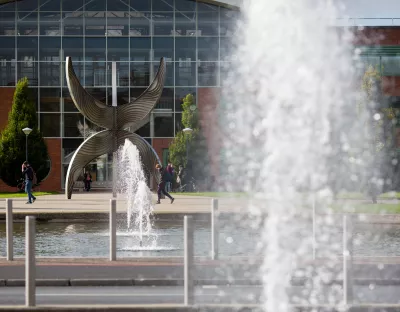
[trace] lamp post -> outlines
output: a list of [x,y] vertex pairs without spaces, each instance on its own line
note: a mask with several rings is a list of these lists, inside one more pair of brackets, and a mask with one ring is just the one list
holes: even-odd
[[21,130],[25,133],[26,137],[26,161],[28,161],[28,137],[29,135],[32,131],[32,129],[28,127],[25,128]]
[[[186,135],[188,135],[192,133],[193,131],[194,130],[190,128],[186,128],[182,130],[185,134]],[[187,163],[188,161],[188,140],[186,140],[186,153]]]

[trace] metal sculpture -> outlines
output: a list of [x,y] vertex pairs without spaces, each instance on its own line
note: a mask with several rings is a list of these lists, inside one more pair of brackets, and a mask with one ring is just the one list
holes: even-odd
[[164,58],[161,59],[159,69],[153,81],[147,89],[138,98],[127,104],[119,106],[108,106],[96,99],[87,92],[80,83],[73,69],[71,56],[66,58],[66,73],[67,83],[72,100],[79,111],[89,120],[93,123],[106,129],[95,134],[86,139],[75,152],[70,162],[67,174],[65,191],[68,199],[71,198],[74,185],[81,173],[81,170],[94,159],[100,156],[111,152],[115,153],[119,147],[124,143],[125,139],[129,139],[138,148],[145,170],[159,181],[159,175],[154,166],[161,161],[150,144],[137,134],[124,130],[129,127],[135,127],[148,117],[160,98],[163,90],[166,70]]

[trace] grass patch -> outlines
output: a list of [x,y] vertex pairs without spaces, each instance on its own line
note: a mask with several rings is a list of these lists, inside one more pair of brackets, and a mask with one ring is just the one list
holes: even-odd
[[246,193],[239,192],[235,193],[225,192],[176,192],[172,194],[181,195],[192,196],[211,197],[215,197],[220,198],[222,197],[231,198],[246,197]]
[[[15,193],[0,193],[0,198],[18,198],[27,197],[27,194],[22,192],[17,192]],[[32,193],[35,197],[37,196],[41,196],[58,194],[60,193],[56,192],[32,192]]]
[[[355,193],[342,193],[338,194],[337,198],[340,199],[369,199],[369,197],[368,196],[361,193],[359,193],[353,192]],[[384,193],[379,195],[378,198],[379,199],[400,199],[400,192],[387,192],[389,193]]]
[[336,212],[359,213],[364,213],[369,214],[367,213],[376,214],[396,214],[400,213],[400,204],[386,204],[382,203],[374,204],[370,203],[372,204],[357,204],[347,207],[343,205],[338,204],[334,204],[332,205],[332,209]]

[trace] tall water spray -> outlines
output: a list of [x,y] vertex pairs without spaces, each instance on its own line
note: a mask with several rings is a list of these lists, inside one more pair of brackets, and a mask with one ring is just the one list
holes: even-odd
[[142,245],[144,234],[148,234],[151,230],[150,216],[153,212],[152,197],[151,192],[147,185],[145,176],[137,147],[130,141],[126,140],[124,145],[121,148],[118,154],[118,170],[119,188],[122,194],[125,194],[127,201],[127,225],[129,231],[137,231],[140,241],[140,245]]
[[[319,252],[333,259],[339,254],[340,243],[333,243],[330,228],[334,222],[330,209],[334,193],[351,185],[361,185],[365,180],[364,171],[370,161],[368,146],[368,110],[357,111],[358,96],[355,90],[357,55],[351,44],[353,38],[348,30],[334,27],[339,9],[332,4],[339,1],[317,0],[249,0],[243,2],[237,37],[224,87],[224,111],[221,131],[225,136],[226,164],[231,191],[244,185],[244,190],[253,195],[248,211],[257,215],[267,215],[263,228],[264,284],[267,311],[282,312],[291,311],[290,303],[303,304],[331,303],[338,304],[340,287],[324,295],[322,288],[332,277],[332,268],[328,262],[321,268],[306,267],[302,274],[311,281],[304,288],[301,298],[290,297],[287,293],[291,277],[302,261],[311,257],[313,240],[310,230],[311,202],[316,199],[319,212],[325,214],[319,225],[321,230]],[[240,181],[231,178],[241,176]]]

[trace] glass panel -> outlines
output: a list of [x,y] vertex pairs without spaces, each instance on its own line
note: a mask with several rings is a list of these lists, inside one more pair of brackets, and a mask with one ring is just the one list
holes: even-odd
[[219,38],[213,37],[201,37],[203,38],[198,38],[198,60],[201,61],[218,61],[219,57]]
[[129,38],[108,38],[107,42],[108,50],[108,60],[111,61],[128,61],[129,59]]
[[152,63],[148,62],[144,63],[131,63],[130,68],[130,85],[133,86],[143,86],[148,87],[150,83],[150,68]]
[[195,86],[196,84],[196,63],[194,62],[187,62],[181,61],[183,62],[176,62],[175,65],[175,82],[176,86]]
[[156,106],[157,109],[166,109],[172,112],[174,111],[174,88],[164,88],[162,94],[158,103]]
[[63,43],[62,42],[63,47],[64,56],[63,60],[68,56],[72,57],[72,62],[79,61],[83,61],[83,38],[77,37],[74,38],[70,37],[62,37]]
[[9,60],[15,60],[15,51],[16,53],[15,44],[15,38],[11,37],[3,37],[1,38],[0,51],[0,61]]
[[130,91],[131,100],[133,100],[137,98],[142,95],[142,93],[147,89],[145,88],[131,88]]
[[131,61],[149,61],[150,59],[151,39],[148,37],[144,38],[130,38],[130,57]]
[[[174,86],[174,63],[172,62],[167,62],[166,65],[166,75],[164,85],[167,86]],[[160,64],[158,63],[160,62],[154,62],[153,64],[154,68],[153,71],[154,75],[156,74]]]
[[89,63],[85,63],[85,85],[88,86],[105,86],[106,84],[106,63],[104,62],[93,62]]
[[60,61],[61,38],[62,37],[40,37],[39,42],[39,46],[40,60],[45,61]]
[[152,5],[152,10],[155,11],[173,11],[173,1],[175,0],[153,0]]
[[17,23],[17,27],[18,35],[25,36],[37,36],[38,34],[38,14],[34,12],[18,12]]
[[129,11],[129,1],[117,1],[113,0],[115,1],[107,1],[107,11]]
[[154,35],[168,36],[172,36],[174,27],[173,22],[173,13],[153,12],[152,18],[153,18],[154,31]]
[[38,0],[30,0],[28,1],[18,1],[17,3],[17,7],[18,11],[33,11],[37,9],[38,7]]
[[40,129],[44,137],[60,137],[60,113],[41,113],[40,116]]
[[216,12],[204,12],[198,13],[198,35],[201,36],[218,36],[219,20],[218,22],[219,16],[218,11],[214,11]]
[[105,12],[100,12],[95,11],[91,12],[86,12],[84,16],[85,16],[85,34],[88,36],[100,36],[104,37],[106,33],[105,26],[106,28],[105,17]]
[[130,28],[129,35],[132,36],[146,36],[150,35],[150,26],[151,16],[149,13],[145,13],[139,12],[134,11],[129,13],[130,17]]
[[[150,11],[151,9],[151,0],[130,0],[130,5],[131,11]],[[128,2],[127,0],[126,2]]]
[[0,36],[14,36],[15,34],[15,13],[13,12],[1,12],[0,10]]
[[28,60],[32,61],[38,59],[38,39],[33,37],[17,37],[17,48],[18,60]]
[[112,12],[107,12],[107,35],[110,36],[128,36],[129,34],[129,12],[123,12],[116,11]]
[[104,0],[95,0],[97,1],[89,0],[85,0],[85,10],[88,11],[105,11],[106,9],[106,1]]
[[40,0],[40,11],[60,11],[61,7],[60,3],[62,2],[59,0]]
[[219,7],[217,6],[206,3],[197,2],[197,10],[200,12],[218,12]]
[[62,10],[65,11],[73,11],[82,10],[83,8],[83,0],[58,0],[62,2]]
[[188,94],[192,94],[196,99],[196,88],[181,88],[177,87],[176,89],[175,87],[175,111],[180,111],[184,110],[182,108],[183,100]]
[[0,86],[14,86],[15,84],[15,62],[8,62],[0,60]]
[[181,0],[175,0],[175,9],[178,11],[195,11],[196,9],[196,3],[195,1]]
[[155,137],[173,137],[174,135],[174,114],[172,113],[154,113],[154,133]]
[[[129,63],[127,62],[118,62],[116,63],[117,67],[117,86],[119,86],[124,87],[124,86],[128,87],[129,85]],[[108,61],[108,69],[107,73],[108,77],[107,80],[108,86],[112,86],[112,63]]]
[[17,80],[18,80],[22,78],[27,77],[29,81],[29,85],[33,86],[37,86],[38,84],[38,62],[28,61],[24,62],[18,62],[17,65]]
[[60,86],[60,76],[61,72],[60,67],[60,62],[54,62],[48,63],[40,62],[40,85],[43,86]]
[[176,60],[194,61],[197,59],[195,58],[196,52],[196,38],[184,38],[176,37],[175,42],[175,54]]
[[99,127],[91,122],[86,118],[84,120],[84,134],[85,138],[89,137],[89,136],[94,134],[102,130],[104,130],[100,127]]
[[[63,154],[64,156],[63,163],[69,163],[73,155],[72,153],[74,153],[77,148],[83,143],[83,139],[62,139]],[[69,168],[67,167],[65,170],[66,170]],[[66,176],[66,171],[65,174]]]
[[67,88],[63,88],[62,90],[62,94],[63,98],[62,99],[63,107],[62,111],[67,112],[78,112],[78,110],[72,100],[70,96],[69,91]]
[[146,123],[146,124],[136,131],[135,133],[142,137],[150,137],[150,123]]
[[[73,62],[73,67],[76,75],[81,84],[84,85],[84,76],[83,69],[84,63],[82,62]],[[67,87],[66,75],[66,71],[64,69],[63,72],[63,86],[66,87]],[[65,62],[62,62],[62,68],[65,69]]]
[[227,60],[230,56],[232,49],[232,39],[230,38],[222,38],[221,36],[220,41],[220,56],[221,60]]
[[107,12],[107,35],[110,36],[128,36],[129,34],[129,12],[125,12],[116,11],[112,12]]
[[40,111],[43,112],[60,112],[60,97],[61,89],[59,88],[41,88],[40,91]]
[[84,127],[84,120],[83,116],[79,113],[66,113],[64,114],[63,115],[64,121],[63,125],[64,127],[63,132],[64,130],[63,136],[66,137],[83,137],[85,132]]
[[85,60],[88,61],[104,61],[105,59],[106,43],[106,38],[85,38]]
[[383,75],[392,76],[400,76],[400,56],[388,56],[386,57],[382,57],[382,67]]
[[184,128],[183,124],[182,123],[182,114],[180,113],[176,113],[175,116],[175,134],[183,130]]
[[235,31],[236,25],[238,18],[238,12],[236,11],[231,10],[223,8],[220,8],[220,35],[223,36],[232,36],[234,31]]
[[161,58],[161,57],[165,57],[166,61],[173,61],[174,53],[174,39],[170,37],[153,37],[153,41],[154,59],[157,60]]
[[178,36],[196,36],[196,12],[188,12],[180,13],[176,12],[175,17],[175,23],[176,21],[175,29],[175,35]]
[[0,11],[4,12],[7,11],[16,11],[16,2],[12,1],[14,2],[11,2],[4,4],[0,6]]
[[82,36],[83,34],[83,18],[84,14],[85,13],[77,11],[79,12],[69,12],[63,13],[63,35],[66,36]]
[[198,85],[201,86],[217,86],[218,84],[218,63],[214,62],[199,62],[198,65]]

